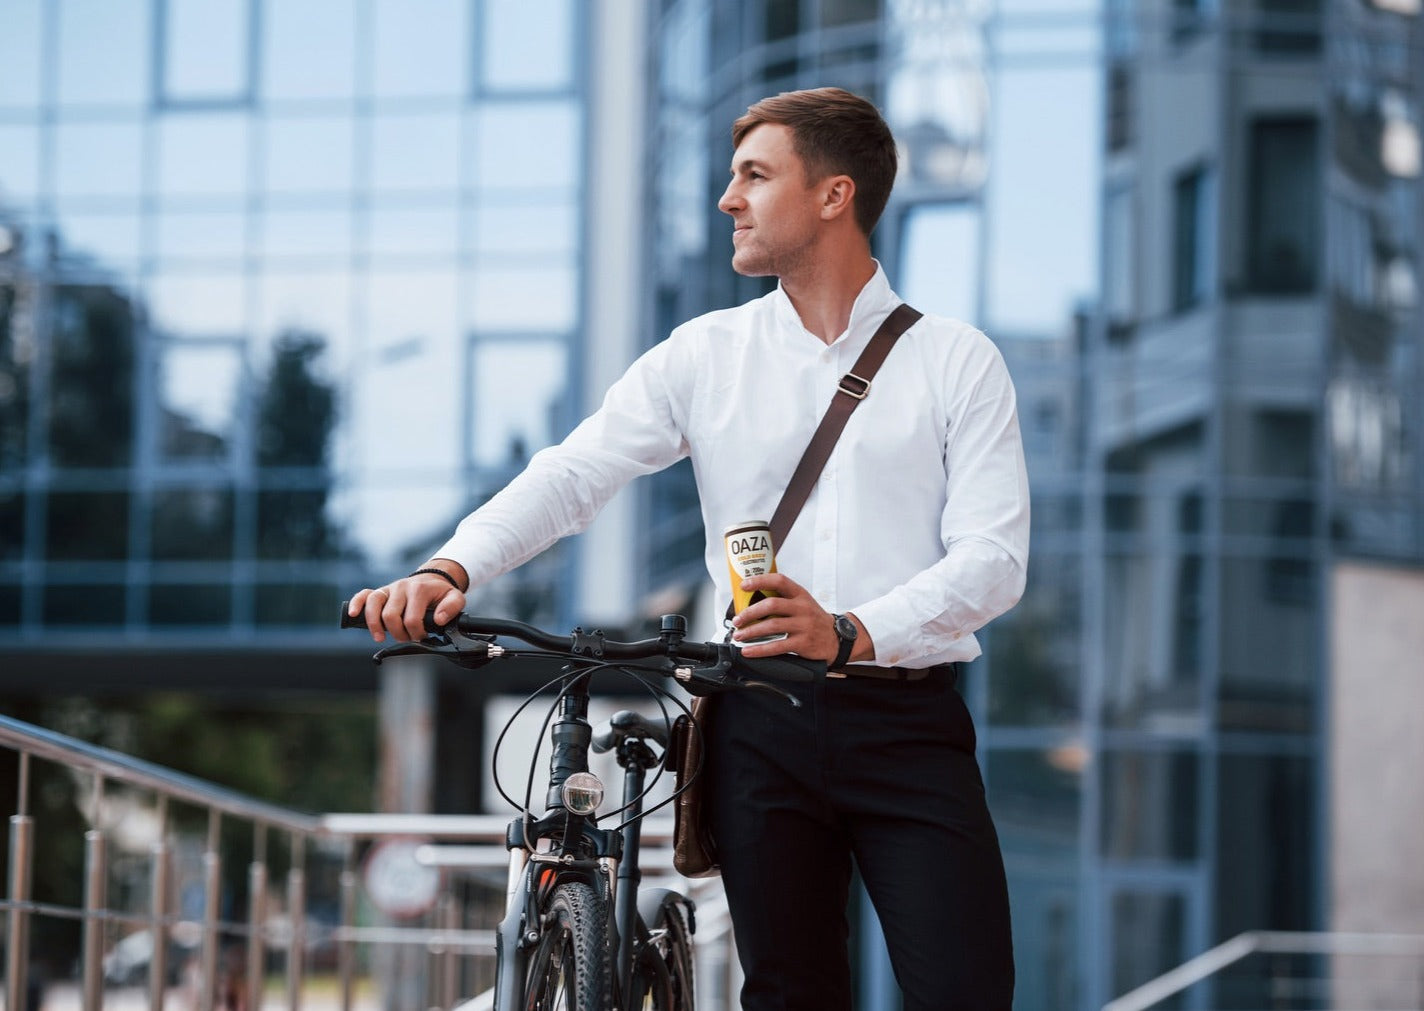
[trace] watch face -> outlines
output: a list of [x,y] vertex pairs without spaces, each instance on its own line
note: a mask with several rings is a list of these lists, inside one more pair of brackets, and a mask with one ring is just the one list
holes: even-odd
[[844,615],[837,615],[835,618],[835,629],[839,637],[845,640],[854,640],[857,636],[857,629],[853,621]]

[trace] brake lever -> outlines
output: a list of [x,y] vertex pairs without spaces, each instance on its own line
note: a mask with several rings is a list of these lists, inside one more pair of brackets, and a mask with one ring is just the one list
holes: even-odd
[[385,658],[415,655],[432,655],[467,669],[477,669],[505,652],[503,647],[492,645],[492,637],[468,636],[458,632],[452,632],[441,635],[433,635],[424,639],[398,643],[378,650],[371,659],[379,666]]
[[794,707],[798,708],[802,706],[802,702],[783,688],[768,682],[757,680],[742,680],[736,683],[750,689],[763,690],[783,698]]

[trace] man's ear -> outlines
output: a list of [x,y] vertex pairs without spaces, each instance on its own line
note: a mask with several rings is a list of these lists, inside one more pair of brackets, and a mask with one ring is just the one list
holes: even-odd
[[830,176],[822,182],[823,200],[821,215],[824,220],[832,220],[850,211],[855,193],[855,184],[852,178],[847,175]]

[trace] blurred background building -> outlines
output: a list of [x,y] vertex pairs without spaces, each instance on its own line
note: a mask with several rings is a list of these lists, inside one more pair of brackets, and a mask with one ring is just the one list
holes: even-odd
[[[1381,701],[1418,699],[1419,660],[1388,629],[1360,641],[1377,587],[1415,586],[1424,557],[1424,364],[1419,300],[1424,39],[1418,0],[422,0],[7,0],[0,69],[0,696],[18,712],[45,713],[46,700],[134,698],[177,687],[232,705],[362,713],[402,738],[416,786],[387,783],[373,805],[457,811],[480,803],[483,687],[415,669],[377,679],[357,642],[331,628],[341,596],[421,562],[461,516],[588,411],[630,359],[687,317],[767,290],[729,270],[729,224],[716,207],[731,154],[728,124],[760,96],[836,83],[876,100],[901,140],[904,169],[875,246],[898,291],[919,308],[968,318],[995,339],[1014,372],[1034,494],[1033,558],[1025,600],[991,627],[965,687],[1011,875],[1021,1008],[1087,1010],[1241,930],[1338,924],[1342,862],[1371,828],[1366,800],[1343,833],[1333,814],[1332,769],[1387,761],[1367,719],[1336,720],[1342,670]],[[591,530],[494,585],[471,605],[551,624],[632,628],[665,608],[705,614],[700,521],[689,471],[678,466],[620,495]],[[869,916],[860,919],[863,1007],[888,1008],[889,975]],[[1361,915],[1350,922],[1397,931],[1410,923]]]

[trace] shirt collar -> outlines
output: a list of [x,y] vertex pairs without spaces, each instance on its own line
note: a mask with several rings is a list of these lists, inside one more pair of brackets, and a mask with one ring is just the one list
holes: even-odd
[[[868,336],[901,301],[891,288],[881,264],[875,259],[875,271],[857,296],[852,309],[846,332],[838,337],[832,345],[864,335]],[[772,295],[777,319],[783,324],[805,333],[807,332],[794,306],[779,281]]]

